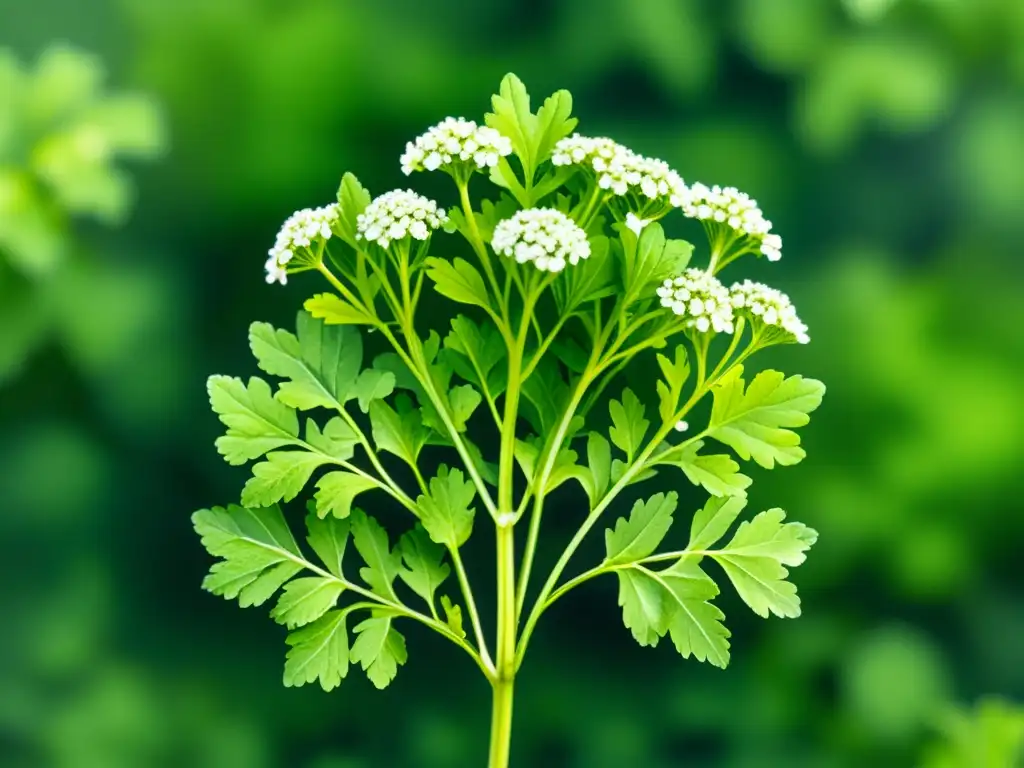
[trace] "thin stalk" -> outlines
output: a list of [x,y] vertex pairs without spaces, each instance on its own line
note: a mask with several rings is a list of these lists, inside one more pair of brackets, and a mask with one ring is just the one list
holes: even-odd
[[512,525],[499,524],[496,529],[498,592],[497,648],[496,657],[496,673],[493,680],[493,698],[489,768],[507,768],[509,761],[513,706],[513,691],[516,668],[516,639],[514,533]]

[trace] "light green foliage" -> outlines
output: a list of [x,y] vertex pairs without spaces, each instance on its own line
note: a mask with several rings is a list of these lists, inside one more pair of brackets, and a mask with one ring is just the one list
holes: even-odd
[[732,540],[715,557],[726,573],[741,597],[755,613],[766,618],[772,613],[780,617],[792,618],[800,615],[800,602],[794,585],[785,580],[789,573],[784,566],[796,567],[806,560],[806,551],[817,540],[817,533],[800,523],[783,523],[786,514],[780,509],[772,509],[758,514],[753,520],[741,524]]
[[417,526],[404,533],[398,544],[404,566],[399,572],[400,578],[433,609],[435,592],[446,579],[450,573],[450,567],[442,561],[446,550],[432,541],[422,526]]
[[626,454],[627,463],[631,463],[641,448],[649,426],[649,421],[644,418],[644,409],[643,405],[634,393],[628,387],[623,393],[621,401],[612,400],[609,406],[612,422],[612,426],[609,432],[612,443]]
[[354,627],[357,637],[352,646],[350,657],[352,662],[361,664],[369,679],[379,690],[385,688],[395,677],[399,666],[405,664],[408,659],[404,636],[393,627],[393,616],[373,616]]
[[[238,507],[196,513],[196,524],[208,549],[217,557],[206,588],[251,606],[279,595],[270,616],[289,629],[285,684],[317,681],[329,691],[357,664],[377,688],[388,686],[407,659],[406,642],[394,622],[406,618],[437,632],[471,656],[497,691],[512,683],[539,617],[568,591],[598,575],[615,573],[624,625],[641,645],[654,646],[667,636],[679,654],[725,668],[730,658],[730,632],[715,601],[724,577],[756,615],[795,617],[801,606],[787,569],[800,565],[817,534],[774,508],[741,522],[751,481],[731,455],[710,450],[712,439],[766,469],[803,459],[797,433],[821,401],[825,387],[816,381],[765,370],[746,383],[742,366],[756,351],[797,337],[761,319],[719,318],[740,302],[712,287],[706,297],[677,297],[663,307],[663,283],[688,267],[695,248],[687,241],[668,239],[659,221],[678,208],[678,189],[667,181],[599,179],[572,154],[552,160],[555,144],[575,128],[569,94],[557,91],[535,114],[523,84],[511,74],[503,82],[485,122],[509,141],[511,156],[491,151],[486,137],[461,155],[447,138],[445,152],[409,160],[412,169],[436,167],[454,179],[458,200],[444,224],[421,211],[415,233],[403,221],[388,223],[383,202],[359,221],[373,198],[351,174],[341,179],[336,220],[315,212],[298,268],[289,260],[268,266],[272,280],[303,271],[318,272],[335,290],[307,298],[293,333],[258,321],[250,327],[250,348],[260,368],[281,384],[219,376],[210,378],[210,402],[228,431],[216,444],[230,464],[255,463]],[[605,530],[605,558],[591,569],[565,579],[569,559],[624,489],[655,476],[665,466],[682,470],[657,475],[668,484],[685,480],[711,497],[690,517],[687,548],[671,549],[680,496],[670,489],[641,500]],[[481,524],[477,513],[497,528],[497,642],[490,645],[461,551]],[[529,606],[531,572],[544,512],[576,514],[581,524]],[[727,222],[708,222],[710,275],[744,253],[761,253],[755,236],[725,233]],[[307,541],[322,565],[305,558],[277,505],[307,492]],[[657,376],[629,375],[630,389],[616,377],[644,353],[655,357]],[[500,189],[491,199],[472,200],[470,178],[481,171]],[[515,239],[512,258],[490,246],[500,236]],[[349,539],[361,565],[342,570]],[[700,293],[701,279],[690,275],[674,285]],[[516,216],[542,199],[555,211]],[[363,344],[384,346],[367,367]],[[405,525],[388,536],[393,524],[392,511],[406,515]],[[455,306],[451,314],[434,312],[440,296]],[[297,412],[319,410],[306,421],[303,435]]]
[[646,502],[638,501],[634,506],[628,519],[620,518],[614,529],[606,531],[606,564],[611,565],[638,561],[651,554],[659,545],[671,526],[673,513],[677,504],[677,497],[675,493],[656,495]]
[[291,444],[298,435],[299,423],[293,410],[275,400],[267,383],[256,377],[251,378],[247,386],[239,378],[215,375],[209,378],[208,391],[211,407],[228,429],[227,433],[216,441],[217,449],[229,464],[241,464],[260,457],[271,450]]
[[461,547],[468,539],[471,533],[475,511],[472,505],[476,492],[473,483],[466,480],[464,473],[458,469],[450,470],[445,466],[440,466],[437,476],[429,482],[429,494],[421,495],[417,500],[423,526],[434,542],[455,548]]
[[785,466],[795,464],[803,459],[805,452],[799,445],[799,436],[791,429],[806,425],[809,420],[808,414],[820,405],[825,388],[821,382],[799,376],[786,377],[777,371],[763,371],[756,376],[745,389],[742,366],[735,366],[724,376],[714,389],[714,403],[708,431],[710,436],[731,447],[744,460],[752,459],[761,466],[771,470],[776,463]]
[[942,736],[926,746],[919,768],[989,768],[1019,766],[1024,758],[1024,707],[998,698],[985,698],[970,710],[952,710],[945,713],[938,724]]

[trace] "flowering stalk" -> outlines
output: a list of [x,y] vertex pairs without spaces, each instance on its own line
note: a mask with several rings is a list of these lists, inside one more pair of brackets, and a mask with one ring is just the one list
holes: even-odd
[[[404,173],[441,172],[453,178],[455,206],[447,210],[410,189],[372,196],[346,173],[335,204],[300,211],[287,219],[266,262],[267,281],[284,283],[295,272],[317,271],[332,290],[308,298],[293,333],[254,322],[248,341],[260,368],[279,383],[214,376],[209,380],[210,403],[228,430],[216,445],[229,464],[255,462],[238,504],[198,511],[193,518],[204,545],[218,559],[203,586],[247,607],[277,598],[271,616],[290,629],[284,681],[289,686],[317,681],[330,691],[358,664],[378,688],[389,684],[407,659],[406,639],[396,626],[408,619],[437,631],[470,656],[493,688],[490,768],[509,766],[515,678],[540,619],[565,594],[601,575],[616,575],[624,623],[640,644],[653,646],[668,635],[680,655],[726,667],[730,633],[713,601],[726,580],[759,616],[797,617],[801,606],[786,569],[802,563],[817,534],[773,508],[738,523],[752,479],[741,472],[740,460],[768,469],[798,463],[804,456],[795,428],[805,425],[825,392],[822,383],[765,369],[748,381],[744,367],[755,354],[777,344],[809,342],[808,330],[783,292],[746,279],[727,287],[717,275],[744,254],[779,259],[781,242],[753,200],[731,188],[688,186],[667,163],[637,154],[610,139],[576,135],[569,94],[560,90],[533,113],[525,87],[511,74],[503,82],[484,124],[450,117],[408,144],[400,162]],[[640,499],[605,532],[606,557],[570,578],[563,578],[580,544],[626,493],[672,466],[708,495],[679,544],[657,551],[670,535],[679,498],[675,491]],[[582,523],[530,598],[547,496],[566,484],[578,485]],[[477,609],[482,592],[468,578],[460,550],[474,532],[480,507],[495,527],[496,628],[492,646]],[[709,240],[707,266],[691,266],[692,244],[667,237],[660,221],[681,223],[699,219]],[[614,390],[623,368],[654,349],[660,375],[648,391]],[[310,555],[298,545],[283,507],[312,485],[304,526]],[[356,505],[379,490],[402,515],[380,510],[390,529],[405,522],[395,545],[382,523]],[[462,312],[425,317],[421,304],[424,283]],[[373,332],[389,349],[366,361],[362,330]],[[497,193],[474,202],[470,185],[484,175]],[[422,457],[428,452],[450,460],[427,478]],[[690,428],[697,405],[713,400],[706,425]],[[515,527],[528,525],[524,550],[516,553]],[[350,540],[362,565],[343,567]],[[299,423],[303,410],[324,415]],[[706,564],[721,568],[716,582]]]

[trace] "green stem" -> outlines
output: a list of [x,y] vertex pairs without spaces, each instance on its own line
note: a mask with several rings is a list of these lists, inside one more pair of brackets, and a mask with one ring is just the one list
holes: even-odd
[[512,719],[513,688],[516,669],[516,634],[514,540],[514,532],[512,524],[499,524],[496,529],[498,599],[497,644],[495,675],[493,681],[493,703],[489,768],[508,768]]
[[457,547],[449,547],[449,551],[456,573],[459,584],[465,601],[481,658],[485,673],[489,678],[495,675],[495,668],[488,649],[481,622],[472,591]]

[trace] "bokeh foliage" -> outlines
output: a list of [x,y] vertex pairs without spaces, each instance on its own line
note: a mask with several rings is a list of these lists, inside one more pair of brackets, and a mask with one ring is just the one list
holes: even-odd
[[[249,368],[241,338],[253,318],[287,326],[305,287],[270,290],[262,282],[262,264],[278,224],[293,208],[330,202],[342,171],[353,170],[378,193],[403,183],[397,160],[405,141],[447,114],[478,115],[500,75],[513,69],[538,93],[568,87],[590,129],[665,158],[687,179],[732,182],[757,197],[785,240],[783,261],[760,275],[792,295],[815,340],[797,359],[780,349],[767,364],[828,381],[831,397],[804,438],[810,452],[797,481],[787,474],[760,475],[752,503],[776,502],[821,532],[816,555],[803,569],[804,618],[794,623],[750,621],[735,628],[736,661],[725,673],[640,649],[608,616],[600,581],[560,605],[560,620],[541,628],[523,681],[515,757],[522,765],[771,767],[913,765],[934,738],[948,706],[990,694],[1024,700],[1024,600],[1018,554],[1024,531],[1024,416],[1020,383],[1024,376],[1024,268],[1024,6],[1016,0],[549,0],[488,2],[197,0],[40,0],[3,4],[0,122],[0,484],[5,632],[0,633],[0,755],[11,766],[467,766],[486,741],[486,689],[474,676],[449,673],[447,648],[427,635],[416,639],[436,664],[410,665],[401,684],[378,696],[356,679],[334,694],[282,688],[277,673],[281,638],[197,589],[207,562],[191,536],[188,512],[217,498],[229,503],[241,479],[208,448],[218,428],[206,411],[202,373]],[[1013,718],[984,712],[976,729],[1002,731]],[[566,507],[564,525],[549,515],[552,538],[576,528],[575,511]],[[926,765],[972,765],[951,748]],[[171,151],[158,163],[107,162],[155,157],[168,134]],[[104,153],[84,131],[105,125]]]

